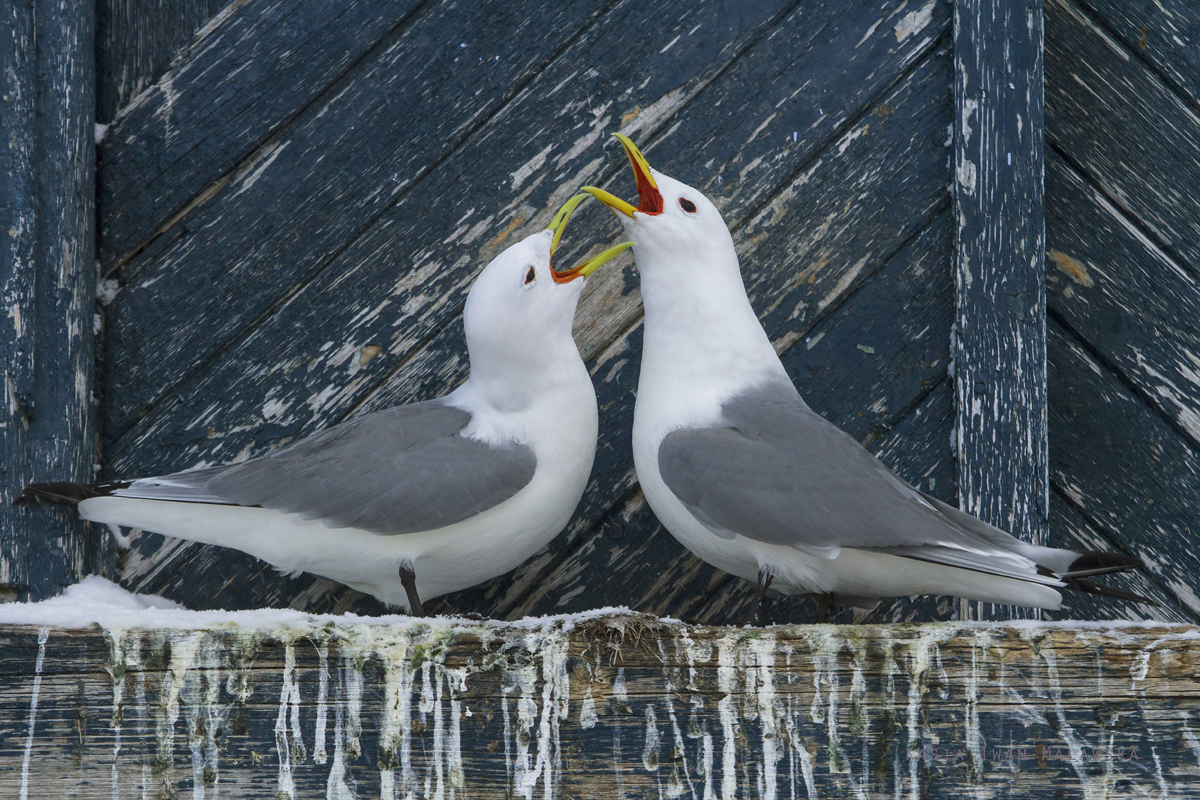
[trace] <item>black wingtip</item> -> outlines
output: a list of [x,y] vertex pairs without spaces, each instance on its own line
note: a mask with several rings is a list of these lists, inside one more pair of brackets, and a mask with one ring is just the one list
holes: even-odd
[[1079,578],[1113,573],[1143,567],[1145,563],[1137,557],[1119,553],[1096,551],[1084,551],[1061,577],[1066,578]]
[[68,482],[29,483],[22,491],[21,495],[13,500],[13,506],[35,502],[47,502],[75,507],[85,499],[110,495],[115,489],[127,487],[129,482],[84,485]]
[[1064,577],[1066,588],[1085,593],[1108,597],[1135,602],[1159,608],[1160,604],[1153,600],[1140,595],[1081,578]]

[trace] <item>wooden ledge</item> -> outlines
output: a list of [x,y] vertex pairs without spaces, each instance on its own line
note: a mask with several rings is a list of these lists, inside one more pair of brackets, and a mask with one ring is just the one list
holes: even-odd
[[0,796],[152,797],[419,797],[424,798],[755,797],[759,798],[1028,796],[1033,797],[1200,797],[1200,629],[1195,626],[1068,623],[794,626],[753,629],[695,627],[629,613],[507,623],[388,618],[386,622],[294,615],[281,623],[230,621],[192,629],[0,626]]

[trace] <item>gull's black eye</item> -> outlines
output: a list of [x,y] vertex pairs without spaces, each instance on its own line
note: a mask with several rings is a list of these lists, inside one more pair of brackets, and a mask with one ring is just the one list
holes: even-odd
[[525,276],[524,284],[528,286],[534,282],[536,278],[536,274],[535,269],[531,266],[528,270]]
[[679,205],[686,213],[693,214],[697,211],[696,205],[690,200],[681,197],[679,200]]

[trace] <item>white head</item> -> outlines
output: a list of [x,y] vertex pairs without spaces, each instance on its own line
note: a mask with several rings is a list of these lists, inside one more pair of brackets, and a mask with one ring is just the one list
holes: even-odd
[[641,279],[641,293],[646,316],[642,386],[654,376],[687,372],[697,381],[711,382],[723,376],[768,372],[782,375],[781,365],[747,298],[732,237],[717,207],[700,191],[652,169],[632,141],[622,134],[614,134],[624,147],[638,184],[638,203],[636,207],[602,189],[586,186],[582,188],[613,210],[634,245],[633,250]]
[[469,291],[464,310],[464,324],[471,367],[471,384],[490,385],[488,394],[504,405],[520,405],[523,397],[566,374],[575,377],[575,370],[583,368],[571,331],[578,300],[589,275],[631,245],[622,243],[569,270],[559,271],[552,267],[552,258],[571,213],[588,196],[583,194],[573,197],[559,210],[548,229],[530,236],[507,248],[484,268]]
[[635,242],[634,251],[638,268],[644,284],[651,283],[650,291],[657,291],[657,284],[671,284],[677,291],[684,282],[717,283],[726,291],[736,287],[744,291],[732,238],[720,212],[702,192],[651,168],[633,142],[621,134],[613,134],[623,145],[637,181],[638,203],[636,207],[601,189],[589,186],[583,188],[613,210],[629,238]]

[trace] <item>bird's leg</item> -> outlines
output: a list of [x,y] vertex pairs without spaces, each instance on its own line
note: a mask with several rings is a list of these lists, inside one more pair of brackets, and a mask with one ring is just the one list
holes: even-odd
[[820,599],[816,624],[821,624],[825,623],[834,604],[834,596],[832,592],[828,592],[822,594]]
[[417,591],[415,579],[415,572],[408,563],[403,563],[399,568],[399,576],[406,593],[410,608],[410,615],[418,617],[424,617],[425,613]]
[[758,574],[758,588],[746,624],[753,625],[757,625],[759,613],[764,596],[773,579],[773,575],[761,568]]

